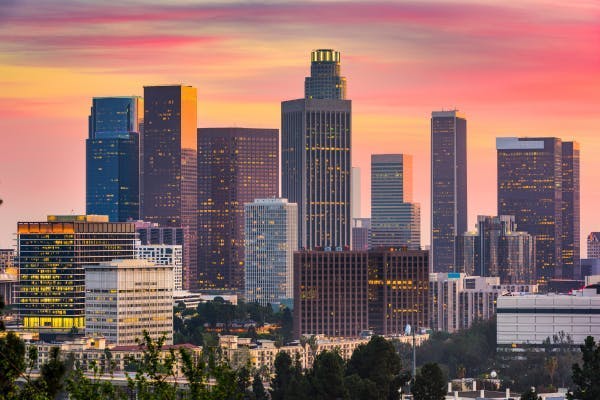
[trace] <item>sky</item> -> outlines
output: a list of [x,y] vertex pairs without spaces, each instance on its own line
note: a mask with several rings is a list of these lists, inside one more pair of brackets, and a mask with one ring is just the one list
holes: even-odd
[[66,1],[0,0],[0,199],[0,247],[14,246],[16,221],[44,220],[47,214],[85,213],[85,139],[92,96],[143,95],[143,85],[182,83],[198,87],[198,127],[232,126],[280,128],[280,101],[303,97],[304,77],[308,75],[311,49],[332,48],[342,51],[342,74],[348,78],[348,95],[353,107],[353,164],[362,170],[362,216],[370,215],[370,154],[403,153],[414,155],[414,200],[422,205],[422,242],[428,245],[430,217],[429,121],[431,110],[460,109],[468,119],[468,154],[469,228],[474,226],[477,215],[496,215],[496,136],[554,136],[581,143],[581,218],[582,248],[589,231],[600,231],[600,187],[600,35],[600,2],[595,0],[439,1],[233,1]]

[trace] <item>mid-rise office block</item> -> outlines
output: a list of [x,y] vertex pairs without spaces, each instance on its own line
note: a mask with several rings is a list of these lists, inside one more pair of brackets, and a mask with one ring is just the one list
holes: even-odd
[[571,277],[579,259],[579,149],[577,142],[563,142],[557,138],[524,138],[509,137],[497,138],[498,166],[498,214],[514,215],[518,227],[536,237],[536,265],[538,273],[538,281],[543,283],[553,278]]
[[369,329],[368,312],[368,251],[299,251],[294,254],[294,337],[299,338],[303,335],[322,335],[334,337],[358,337],[362,331]]
[[420,205],[412,202],[413,187],[412,180],[412,156],[403,154],[373,154],[371,158],[371,244],[372,248],[383,247],[400,247],[405,246],[413,250],[420,250]]
[[293,254],[297,249],[297,204],[288,203],[286,199],[257,199],[253,202],[245,204],[245,297],[247,302],[257,302],[262,305],[290,304],[293,296]]
[[198,178],[199,246],[198,250],[199,270],[199,284],[201,288],[212,290],[230,290],[240,292],[244,292],[244,204],[252,202],[258,198],[277,198],[279,189],[279,148],[278,131],[274,129],[228,128],[199,128],[198,133]]
[[357,337],[365,330],[371,330],[379,334],[401,334],[407,324],[417,327],[425,327],[428,322],[428,251],[397,249],[362,251],[301,251],[294,254],[294,333],[297,338],[303,335],[321,334],[336,337]]
[[19,222],[17,233],[18,257],[17,264],[19,269],[20,283],[17,295],[17,304],[24,328],[52,332],[68,331],[73,328],[83,328],[85,317],[85,266],[110,261],[114,259],[133,259],[135,255],[135,228],[133,223],[116,223],[108,222],[108,216],[80,216],[49,216],[47,222]]
[[[282,196],[298,205],[298,230],[299,248],[313,249],[318,248],[349,248],[351,242],[351,100],[345,100],[345,86],[336,89],[328,77],[324,84],[319,76],[311,76],[315,82],[306,85],[305,98],[282,102],[282,140],[281,144],[282,170]],[[327,64],[339,75],[340,53],[331,50],[315,50],[312,55],[312,63]],[[313,73],[320,69],[310,67]]]
[[407,324],[415,329],[429,327],[428,311],[429,307],[429,251],[413,250],[371,250],[368,255],[369,273],[368,289],[369,329],[380,335],[390,335],[402,333]]
[[532,284],[536,281],[535,258],[535,239],[527,233],[517,231],[514,216],[478,216],[477,230],[473,232],[467,232],[460,239],[459,243],[462,247],[459,252],[463,257],[458,265],[462,271],[469,275],[487,277],[499,277],[502,284]]
[[433,272],[453,272],[457,263],[457,248],[455,239],[467,231],[467,121],[463,115],[455,111],[436,111],[432,113],[431,122],[431,263]]
[[591,232],[587,238],[587,259],[600,259],[600,232]]
[[111,222],[122,222],[139,219],[139,155],[140,151],[139,140],[139,133],[143,118],[143,98],[134,96],[132,97],[102,97],[93,99],[89,121],[89,135],[86,141],[86,211],[88,215],[108,215]]
[[16,254],[15,250],[11,248],[12,249],[0,249],[0,272],[4,272],[7,268],[14,268],[15,262],[15,258]]
[[183,262],[183,251],[181,245],[174,245],[158,244],[144,245],[138,244],[136,247],[136,258],[146,260],[154,264],[161,265],[166,265],[173,268],[173,278],[174,290],[179,291],[183,290],[182,280]]
[[352,223],[352,250],[358,251],[363,250],[367,250],[371,248],[371,218],[353,218]]
[[134,259],[132,260],[115,260],[95,265],[88,265],[85,269],[85,331],[87,336],[100,336],[117,345],[137,345],[136,339],[143,342],[143,332],[147,331],[151,338],[156,340],[164,336],[166,345],[173,345],[173,267],[169,265],[157,265],[146,260]]
[[462,273],[432,273],[429,279],[430,291],[430,325],[432,329],[453,333],[460,330],[469,328],[474,321],[491,319],[496,313],[496,302],[499,297],[508,293],[537,293],[538,285],[525,285],[517,284],[501,285],[499,277],[490,277],[468,276]]
[[144,87],[144,122],[141,165],[143,170],[141,201],[141,216],[145,221],[154,222],[165,227],[182,227],[184,231],[184,288],[198,288],[197,253],[197,169],[195,169],[197,152],[197,92],[195,87],[179,85]]

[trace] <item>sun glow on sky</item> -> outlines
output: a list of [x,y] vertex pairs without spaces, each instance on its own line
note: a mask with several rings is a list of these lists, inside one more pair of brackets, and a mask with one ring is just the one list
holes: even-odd
[[600,229],[600,218],[596,212],[600,194],[595,182],[600,181],[600,105],[600,3],[593,1],[451,1],[375,2],[339,1],[284,2],[144,2],[131,0],[118,2],[57,0],[50,2],[0,0],[0,198],[5,199],[0,211],[0,247],[11,246],[17,221],[37,220],[53,213],[85,212],[85,139],[92,96],[142,95],[144,84],[183,83],[198,87],[198,126],[238,126],[280,128],[280,101],[302,97],[304,77],[309,73],[310,51],[315,48],[334,48],[342,51],[342,72],[348,81],[348,98],[353,99],[353,164],[361,168],[363,216],[369,216],[369,166],[371,153],[396,152],[414,155],[415,201],[422,203],[422,243],[429,242],[429,117],[432,110],[459,108],[468,118],[469,227],[473,226],[478,214],[496,214],[496,169],[495,136],[554,136],[581,142],[581,186],[582,234]]

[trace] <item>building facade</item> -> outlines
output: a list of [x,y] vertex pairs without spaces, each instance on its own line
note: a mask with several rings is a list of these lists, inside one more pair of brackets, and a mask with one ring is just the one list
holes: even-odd
[[460,273],[432,273],[429,279],[430,291],[430,325],[432,329],[452,333],[470,327],[474,321],[491,319],[496,313],[496,304],[498,297],[508,293],[537,293],[538,285],[525,285],[517,284],[501,285],[499,277],[488,277],[470,276]]
[[361,218],[362,214],[361,207],[361,172],[360,168],[356,167],[351,167],[351,201],[352,209],[351,213],[352,217],[352,220],[356,219]]
[[305,78],[305,98],[310,99],[336,99],[341,100],[346,98],[346,78],[341,75],[341,52],[330,49],[321,49],[311,52],[311,76]]
[[293,203],[288,203],[286,199],[256,199],[253,203],[245,203],[245,298],[247,302],[257,302],[262,305],[290,304],[293,297],[293,254],[297,249],[297,206]]
[[353,218],[352,223],[352,250],[358,251],[363,250],[367,250],[371,248],[371,218]]
[[166,345],[173,345],[173,267],[169,265],[158,265],[146,260],[133,259],[131,260],[115,260],[85,267],[85,332],[87,336],[97,336],[106,338],[109,342],[119,345],[129,346],[138,344],[137,340],[143,342],[143,334],[145,330],[154,341],[164,336]]
[[587,259],[600,259],[600,232],[591,232],[587,237]]
[[457,260],[457,251],[455,239],[467,231],[467,122],[465,116],[455,110],[453,111],[433,111],[431,119],[431,267],[434,272],[455,272]]
[[184,231],[184,288],[198,288],[197,253],[197,179],[196,163],[197,93],[196,88],[189,86],[173,85],[171,86],[144,86],[144,124],[142,146],[142,167],[141,216],[145,221],[154,222],[165,227],[182,227]]
[[202,289],[244,292],[244,204],[252,202],[258,198],[277,198],[279,190],[279,142],[277,129],[231,128],[199,128],[198,133],[198,178],[199,246],[198,250],[199,270],[199,284]]
[[0,272],[4,272],[7,268],[14,268],[15,264],[15,261],[16,253],[14,249],[10,248],[11,249],[0,249]]
[[553,278],[571,277],[579,261],[579,145],[575,142],[563,142],[557,138],[525,138],[508,137],[496,139],[498,158],[498,213],[504,215],[514,215],[518,227],[536,238],[536,266],[538,273],[538,281],[543,283]]
[[298,205],[298,231],[299,248],[311,249],[320,248],[342,249],[351,246],[351,101],[345,99],[345,79],[339,75],[340,54],[332,50],[314,50],[312,56],[311,74],[324,68],[335,71],[343,85],[335,79],[326,78],[316,75],[306,79],[305,98],[282,102],[282,137],[281,141],[282,173],[282,197]]
[[478,216],[477,230],[473,232],[466,232],[460,239],[459,243],[462,260],[459,264],[461,271],[469,275],[487,277],[499,277],[502,284],[532,284],[536,282],[535,259],[535,239],[526,232],[518,232],[514,216]]
[[143,121],[143,101],[142,97],[101,97],[93,99],[89,121],[89,133],[86,143],[86,211],[88,215],[108,215],[111,222],[125,222],[129,220],[135,220],[139,218],[139,157],[140,149],[139,142],[140,128]]
[[135,255],[135,228],[133,223],[116,223],[108,222],[108,216],[80,216],[48,216],[47,222],[19,222],[17,230],[18,260],[20,281],[17,297],[18,310],[25,330],[32,329],[47,332],[67,332],[74,328],[83,328],[85,324],[85,266],[118,259],[133,259]]
[[163,244],[147,245],[138,244],[136,247],[136,258],[146,260],[154,264],[171,266],[173,269],[173,283],[175,292],[183,290],[182,280],[183,262],[183,250],[181,245],[167,245]]
[[298,251],[294,256],[294,333],[296,337],[319,334],[332,337],[358,337],[364,331],[373,331],[378,334],[387,335],[403,333],[407,324],[417,327],[425,327],[428,322],[428,251],[399,249],[360,251]]
[[415,250],[420,249],[420,205],[412,202],[413,188],[412,156],[403,154],[372,154],[371,159],[371,244],[372,248],[383,247],[398,247],[405,246],[410,249]]

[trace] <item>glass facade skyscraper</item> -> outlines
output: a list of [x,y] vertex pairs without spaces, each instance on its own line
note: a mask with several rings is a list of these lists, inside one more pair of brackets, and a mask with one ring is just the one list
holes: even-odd
[[279,140],[278,129],[226,128],[199,128],[198,133],[198,209],[199,237],[198,258],[200,287],[209,290],[233,290],[242,293],[244,289],[244,204],[253,202],[257,198],[278,198],[279,186]]
[[319,49],[311,52],[311,76],[305,78],[305,98],[310,99],[335,99],[342,100],[346,98],[346,78],[341,75],[341,53],[332,49]]
[[467,121],[462,114],[455,110],[453,111],[433,111],[431,119],[431,259],[431,265],[434,272],[456,272],[457,254],[456,237],[460,236],[467,231]]
[[401,154],[373,154],[371,158],[371,244],[372,248],[383,247],[406,247],[412,250],[420,250],[420,205],[412,202],[413,187],[412,176],[412,156]]
[[122,222],[139,217],[139,134],[143,116],[143,98],[135,97],[102,97],[93,99],[89,121],[89,135],[86,141],[86,212],[90,215],[108,215],[111,222]]
[[514,215],[518,227],[536,237],[536,262],[539,283],[544,283],[551,279],[572,276],[574,263],[579,260],[579,155],[578,144],[574,142],[563,142],[558,138],[527,138],[503,137],[496,140],[498,163],[498,214]]
[[179,85],[167,85],[165,86],[144,86],[144,123],[142,147],[142,165],[143,171],[141,201],[141,216],[145,221],[154,222],[166,227],[182,227],[184,231],[183,263],[184,289],[198,288],[197,253],[197,172],[196,166],[197,138],[197,91],[195,87]]
[[253,203],[245,203],[245,298],[247,302],[257,302],[262,305],[290,303],[293,296],[293,254],[297,249],[297,206],[293,203],[288,203],[286,199],[256,199]]
[[107,216],[80,216],[49,216],[47,222],[18,222],[17,234],[18,255],[17,264],[19,269],[20,283],[17,296],[19,314],[22,319],[24,328],[56,333],[67,332],[71,329],[84,327],[85,315],[85,269],[87,265],[109,262],[115,259],[134,259],[135,229],[134,223],[109,223]]
[[[321,82],[318,74],[308,78],[305,87],[305,99],[282,101],[282,133],[281,146],[282,168],[282,196],[298,205],[298,232],[299,248],[311,249],[318,248],[350,248],[351,239],[351,100],[345,100],[345,79],[342,92],[334,90],[337,84],[334,79]],[[311,73],[319,70],[321,63],[333,63],[339,67],[339,54],[335,55],[333,50],[315,50],[312,55]],[[339,76],[339,68],[335,67],[335,73]]]

